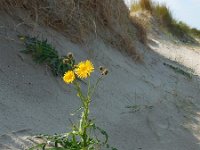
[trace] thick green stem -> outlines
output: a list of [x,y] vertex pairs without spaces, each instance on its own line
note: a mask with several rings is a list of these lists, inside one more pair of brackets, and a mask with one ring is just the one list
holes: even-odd
[[90,122],[88,117],[89,115],[89,108],[91,100],[91,96],[93,95],[94,91],[101,79],[102,78],[99,78],[96,83],[95,86],[91,87],[90,82],[89,80],[88,85],[88,89],[87,94],[88,95],[84,96],[80,87],[80,84],[79,83],[75,81],[74,84],[78,93],[78,95],[82,103],[83,110],[80,121],[79,126],[79,131],[82,142],[83,150],[87,150],[88,146],[89,146],[88,143],[89,138],[90,138],[87,132],[88,132],[88,128],[90,128]]
[[88,138],[89,138],[87,134],[87,129],[89,126],[89,122],[88,118],[89,112],[90,99],[88,99],[90,98],[86,99],[83,108],[84,106],[84,111],[82,113],[82,117],[80,123],[80,131],[82,132],[81,136],[82,134],[82,140],[84,149],[85,147],[86,149],[88,145],[87,144]]

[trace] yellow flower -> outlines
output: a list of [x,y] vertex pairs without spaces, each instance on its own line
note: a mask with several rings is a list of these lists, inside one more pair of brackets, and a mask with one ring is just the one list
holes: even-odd
[[87,60],[84,62],[80,62],[75,70],[75,74],[76,73],[78,77],[83,79],[89,77],[92,71],[93,72],[94,71],[94,67],[91,61]]
[[79,66],[75,69],[75,72],[78,76],[80,78],[87,78],[88,77],[87,66],[86,67],[85,62],[81,62],[77,65]]
[[90,72],[91,74],[94,70],[94,67],[91,61],[87,60],[86,59],[85,65],[86,63],[88,73],[90,76]]
[[75,75],[73,71],[69,71],[65,73],[63,77],[64,82],[68,84],[73,82],[75,79]]

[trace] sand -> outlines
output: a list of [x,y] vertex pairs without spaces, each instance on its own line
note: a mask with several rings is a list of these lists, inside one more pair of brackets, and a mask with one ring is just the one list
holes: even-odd
[[[12,17],[0,11],[0,118],[0,150],[10,149],[15,150],[26,149],[31,143],[28,137],[41,133],[46,133],[50,134],[66,132],[70,126],[69,118],[75,118],[69,115],[74,110],[78,108],[80,104],[75,91],[72,86],[65,85],[60,78],[53,76],[47,66],[36,64],[29,55],[23,54],[19,51],[25,48],[17,37],[18,34],[38,35],[45,38],[56,47],[60,55],[66,55],[69,51],[73,52],[78,61],[87,59],[91,59],[94,63],[96,68],[101,65],[106,66],[109,70],[109,74],[101,83],[93,99],[91,110],[91,118],[96,118],[96,123],[101,127],[105,129],[109,135],[109,143],[120,150],[200,150],[200,131],[200,103],[199,99],[200,95],[200,84],[199,47],[182,45],[174,43],[169,40],[152,35],[148,48],[138,43],[136,47],[144,53],[144,63],[136,63],[127,56],[121,53],[117,50],[108,46],[98,38],[94,38],[90,43],[85,46],[80,46],[72,43],[61,34],[46,27],[32,25],[28,26],[22,24],[20,18]],[[163,63],[169,63],[181,67],[185,69],[189,68],[194,70],[194,75],[191,80],[181,74],[177,73],[172,69],[163,65]],[[100,74],[96,70],[92,77],[92,81],[95,81]],[[136,112],[133,106],[137,106],[138,110]]]

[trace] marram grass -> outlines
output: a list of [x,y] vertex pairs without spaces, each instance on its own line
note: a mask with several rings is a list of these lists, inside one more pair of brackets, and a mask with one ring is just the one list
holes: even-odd
[[197,28],[192,28],[184,22],[176,20],[172,14],[170,8],[164,3],[160,3],[154,2],[151,0],[137,0],[139,1],[135,1],[132,3],[130,11],[133,12],[135,12],[143,10],[147,11],[151,13],[153,17],[155,17],[163,27],[169,31],[173,36],[177,37],[180,41],[187,42],[195,43],[196,42],[195,37],[200,37],[200,30],[196,29]]

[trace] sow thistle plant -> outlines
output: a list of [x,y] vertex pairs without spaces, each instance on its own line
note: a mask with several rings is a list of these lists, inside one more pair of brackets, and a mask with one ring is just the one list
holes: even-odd
[[[92,99],[92,97],[96,88],[103,77],[108,74],[108,70],[104,67],[100,67],[101,74],[94,85],[91,85],[90,80],[89,78],[94,71],[95,69],[93,63],[89,60],[85,60],[87,61],[82,61],[76,65],[72,65],[70,70],[66,71],[63,77],[63,81],[67,84],[73,84],[77,92],[77,96],[80,100],[82,105],[78,111],[82,110],[80,119],[78,123],[76,124],[72,123],[72,128],[71,132],[66,133],[58,135],[48,136],[50,135],[41,135],[41,138],[45,139],[47,142],[43,144],[37,145],[38,146],[32,148],[32,150],[39,148],[51,150],[99,150],[103,148],[114,150],[118,150],[117,149],[109,146],[108,141],[108,134],[102,129],[96,126],[93,120],[89,119],[90,108],[90,104]],[[81,80],[86,80],[87,82],[87,91],[88,92],[84,93],[82,88],[81,87]],[[101,140],[103,136],[105,139],[103,142],[99,139],[97,135],[100,135],[97,133],[101,133]],[[49,147],[47,143],[53,143],[53,146]],[[74,59],[72,54],[70,58],[68,54],[68,58]],[[67,60],[63,59],[63,61],[71,61]]]
[[[58,53],[54,47],[45,40],[38,40],[37,37],[19,36],[20,40],[24,42],[26,49],[21,52],[25,52],[23,53],[31,54],[34,60],[38,63],[43,64],[47,64],[55,76],[61,76],[66,84],[73,84],[77,92],[77,95],[80,100],[82,105],[78,111],[82,111],[79,123],[72,125],[72,131],[67,133],[52,135],[42,135],[38,136],[43,139],[45,142],[36,146],[31,148],[30,150],[41,150],[39,149],[46,150],[98,150],[104,147],[109,149],[116,150],[115,148],[109,146],[108,141],[108,136],[106,132],[100,128],[96,126],[93,120],[89,119],[89,113],[90,113],[89,109],[91,101],[92,96],[96,88],[103,77],[108,74],[108,70],[104,67],[100,67],[101,73],[102,75],[97,79],[96,83],[92,86],[89,79],[88,79],[94,71],[94,66],[90,60],[82,61],[76,65],[74,57],[72,53],[68,53],[68,55],[63,57],[59,57]],[[88,81],[87,86],[87,91],[88,92],[84,93],[81,87],[81,81],[86,80]],[[103,135],[106,141],[101,142],[96,135],[96,130]]]

